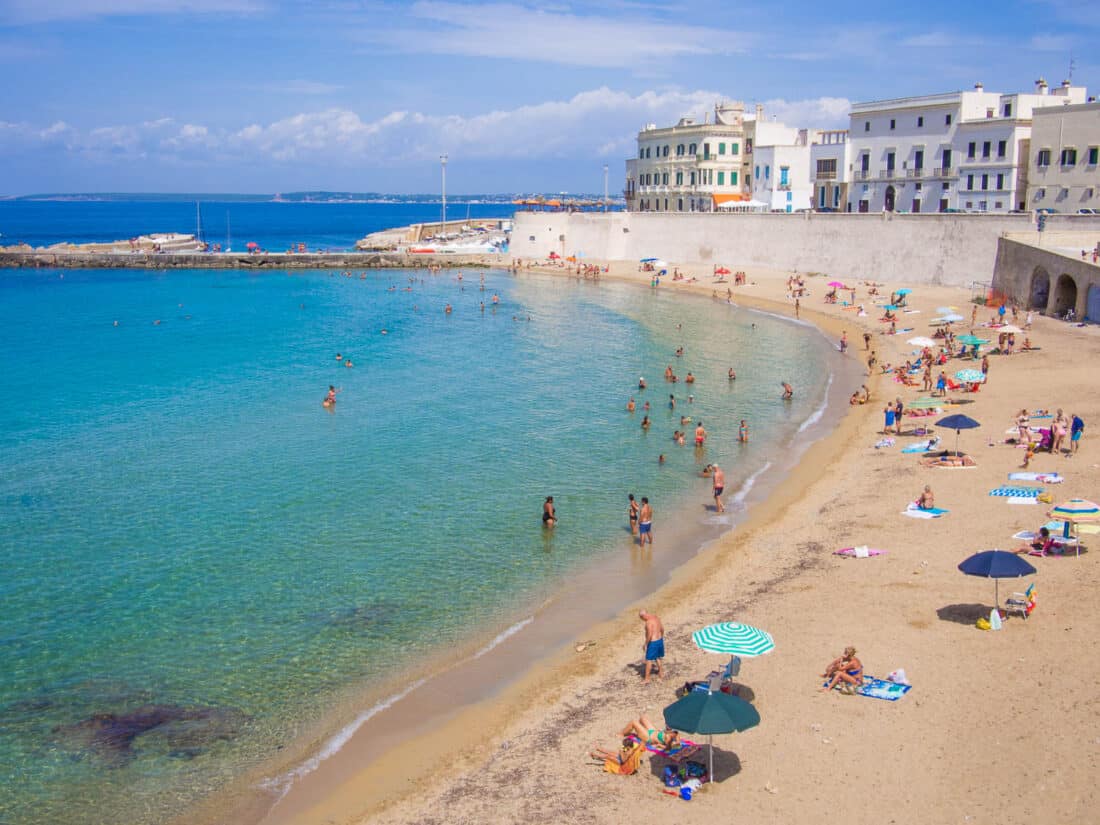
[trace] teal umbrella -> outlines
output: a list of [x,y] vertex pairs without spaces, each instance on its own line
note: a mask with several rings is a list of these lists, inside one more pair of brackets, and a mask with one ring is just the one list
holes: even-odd
[[910,294],[911,294],[912,290],[908,288],[897,289],[896,294],[900,296],[904,296]]
[[724,622],[710,625],[693,633],[692,638],[696,645],[702,650],[709,652],[729,654],[733,656],[754,657],[770,652],[776,646],[770,634],[753,626],[732,622]]
[[712,735],[746,730],[760,724],[760,715],[751,704],[733,695],[717,692],[692,691],[681,699],[666,707],[663,713],[666,725],[681,732],[707,735],[710,761],[709,776],[714,781]]

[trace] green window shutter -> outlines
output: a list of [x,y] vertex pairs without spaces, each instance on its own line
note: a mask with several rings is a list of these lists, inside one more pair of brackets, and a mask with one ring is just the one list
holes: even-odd
[[[725,173],[722,171],[718,171],[718,185],[724,185]],[[720,146],[724,146],[724,144],[720,144]]]

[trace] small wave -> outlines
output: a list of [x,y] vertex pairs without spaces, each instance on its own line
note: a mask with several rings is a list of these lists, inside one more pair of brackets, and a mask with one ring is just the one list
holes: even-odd
[[473,658],[477,659],[488,653],[504,641],[519,631],[532,622],[534,617],[527,617],[498,634],[492,641],[476,653]]
[[[363,712],[326,742],[319,752],[298,766],[279,777],[262,781],[260,786],[275,793],[278,801],[284,797],[294,782],[315,771],[322,762],[339,752],[347,743],[360,727],[377,714],[391,707],[428,681],[426,677],[414,682],[401,691],[377,703]],[[482,657],[513,635],[517,633],[533,621],[533,617],[527,617],[498,634],[491,642],[474,654],[473,659]]]
[[748,477],[735,494],[730,499],[731,504],[738,506],[743,506],[746,497],[753,487],[760,476],[772,466],[772,462],[768,461],[761,467]]
[[824,394],[824,398],[821,404],[800,426],[797,432],[801,433],[821,420],[828,405],[829,389],[830,391],[834,378],[834,374],[830,371]]
[[361,726],[374,716],[390,707],[427,682],[427,677],[414,682],[401,691],[377,703],[370,708],[362,712],[350,723],[328,740],[318,753],[308,759],[300,765],[277,778],[265,780],[259,784],[265,789],[277,794],[277,801],[282,799],[295,781],[302,778],[316,770],[322,762],[339,752]]

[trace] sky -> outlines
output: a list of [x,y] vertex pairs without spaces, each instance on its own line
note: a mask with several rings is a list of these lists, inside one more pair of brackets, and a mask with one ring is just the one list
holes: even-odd
[[850,102],[968,89],[981,80],[988,91],[1030,91],[1040,75],[1054,86],[1067,77],[1074,60],[1073,84],[1100,87],[1100,22],[1094,0],[1003,0],[992,14],[986,4],[930,0],[920,3],[773,2],[606,0],[591,3],[326,0],[0,0],[0,195],[58,192],[283,192],[307,190],[408,193],[437,193],[441,184],[440,154],[447,153],[447,193],[602,192],[605,163],[612,193],[619,190],[640,129],[647,123],[670,125],[686,114],[700,118],[720,100],[741,100],[794,127],[845,127]]

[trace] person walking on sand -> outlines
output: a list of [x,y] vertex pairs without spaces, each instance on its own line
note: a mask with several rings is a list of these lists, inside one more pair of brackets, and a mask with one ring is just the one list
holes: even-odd
[[795,311],[796,319],[800,318],[800,301],[798,297],[795,298],[794,307]]
[[643,496],[641,500],[641,507],[639,513],[639,522],[638,527],[639,545],[644,547],[647,542],[651,547],[653,542],[652,529],[652,522],[653,512],[649,502],[648,498]]
[[1068,457],[1076,454],[1078,450],[1085,426],[1083,420],[1075,412],[1071,416],[1071,445],[1070,452]]
[[863,339],[865,343],[865,351],[869,351],[872,338],[870,331],[865,331],[863,335]]
[[842,354],[846,353],[848,345],[847,335],[846,331],[842,331],[842,335],[840,340],[839,349]]
[[628,504],[628,517],[630,529],[633,537],[638,535],[638,525],[640,508],[633,493],[628,495],[629,506]]
[[722,495],[724,491],[724,472],[716,463],[712,468],[712,480],[713,488],[712,490],[715,503],[716,512],[720,513],[724,512],[724,505],[722,499]]
[[664,634],[664,628],[659,618],[643,609],[639,613],[639,618],[644,622],[644,632],[645,640],[643,646],[645,661],[643,684],[650,681],[651,671],[655,670],[658,679],[663,679],[662,660],[665,654],[663,638]]

